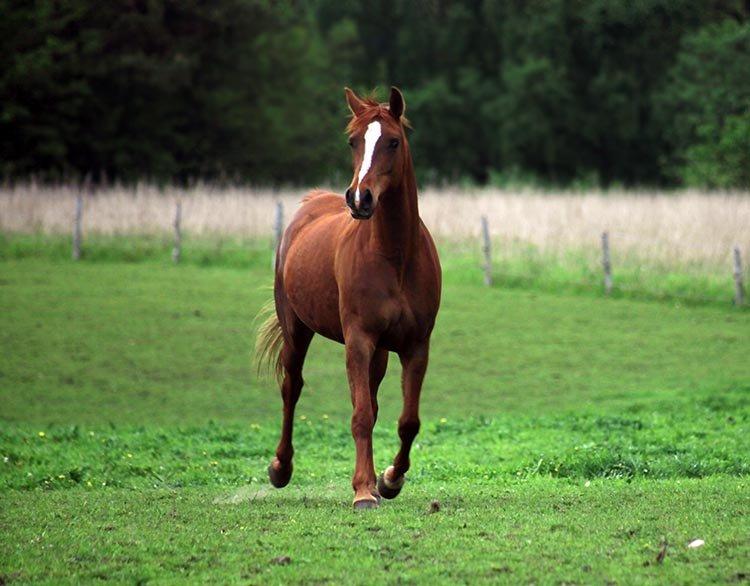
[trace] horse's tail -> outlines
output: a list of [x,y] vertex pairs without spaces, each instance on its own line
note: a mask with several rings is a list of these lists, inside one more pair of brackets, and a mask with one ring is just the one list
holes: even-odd
[[284,340],[282,328],[276,313],[274,300],[272,299],[263,306],[256,317],[256,320],[265,317],[258,330],[256,339],[254,356],[257,375],[262,376],[267,376],[273,373],[276,379],[280,382],[282,373],[281,354],[282,345]]

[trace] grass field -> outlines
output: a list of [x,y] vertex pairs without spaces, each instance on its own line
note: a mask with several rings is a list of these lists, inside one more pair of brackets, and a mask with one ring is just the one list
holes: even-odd
[[[737,583],[750,578],[750,314],[725,303],[686,304],[678,299],[602,298],[592,290],[512,283],[489,289],[482,287],[477,269],[463,257],[445,255],[446,283],[423,400],[423,429],[415,447],[409,481],[400,498],[362,515],[350,511],[353,447],[349,430],[350,407],[341,346],[314,340],[305,372],[306,386],[297,413],[295,475],[289,488],[276,492],[264,476],[277,439],[280,400],[273,384],[253,377],[250,358],[254,313],[271,294],[268,247],[258,243],[239,256],[204,249],[206,256],[175,267],[136,244],[128,263],[103,244],[81,263],[70,264],[54,245],[15,239],[3,242],[0,281],[0,577],[3,582],[74,583],[113,580],[117,582],[316,583]],[[381,412],[375,436],[376,466],[381,470],[395,453],[399,368],[394,359],[381,391]],[[694,538],[706,541],[700,549],[686,547]]]

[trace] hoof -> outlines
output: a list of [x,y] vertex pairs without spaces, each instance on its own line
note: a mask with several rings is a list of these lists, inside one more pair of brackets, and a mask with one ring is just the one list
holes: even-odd
[[380,474],[377,480],[377,488],[381,497],[387,499],[392,499],[399,495],[405,481],[405,477],[402,476],[398,481],[394,482],[387,480],[386,475],[388,473],[392,473],[393,468],[389,467],[385,472]]
[[354,510],[357,511],[365,510],[374,509],[378,508],[378,501],[374,498],[372,499],[363,499],[354,501],[353,506]]
[[283,488],[289,483],[292,473],[292,465],[290,464],[286,470],[283,469],[277,470],[272,463],[269,467],[268,470],[269,479],[272,485],[276,488]]

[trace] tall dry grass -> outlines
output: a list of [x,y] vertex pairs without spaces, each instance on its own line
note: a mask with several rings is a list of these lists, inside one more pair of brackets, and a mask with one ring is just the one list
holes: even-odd
[[[613,248],[621,255],[632,256],[654,264],[673,266],[700,265],[726,268],[732,246],[738,244],[750,257],[750,193],[623,191],[571,193],[485,189],[450,189],[425,189],[420,196],[421,215],[437,240],[445,244],[465,242],[478,238],[481,214],[488,216],[492,236],[500,250],[531,246],[545,254],[563,254],[570,251],[589,251],[596,254],[601,231],[609,230]],[[285,206],[287,221],[298,205],[305,190],[282,190],[214,187],[201,184],[188,190],[140,185],[134,188],[111,187],[85,197],[83,223],[84,233],[113,234],[155,234],[171,230],[175,201],[183,201],[183,227],[188,236],[216,235],[246,237],[268,237],[272,230],[275,203],[280,200]],[[0,190],[0,231],[12,232],[70,233],[77,189],[73,187],[50,187],[28,184]]]

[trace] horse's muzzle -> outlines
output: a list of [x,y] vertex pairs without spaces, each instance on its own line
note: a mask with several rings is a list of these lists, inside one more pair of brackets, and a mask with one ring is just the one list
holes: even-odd
[[359,202],[356,201],[355,194],[355,190],[350,187],[346,190],[345,197],[347,206],[349,207],[353,218],[359,220],[367,220],[373,215],[374,207],[373,203],[374,199],[371,190],[368,188],[364,190],[360,197]]

